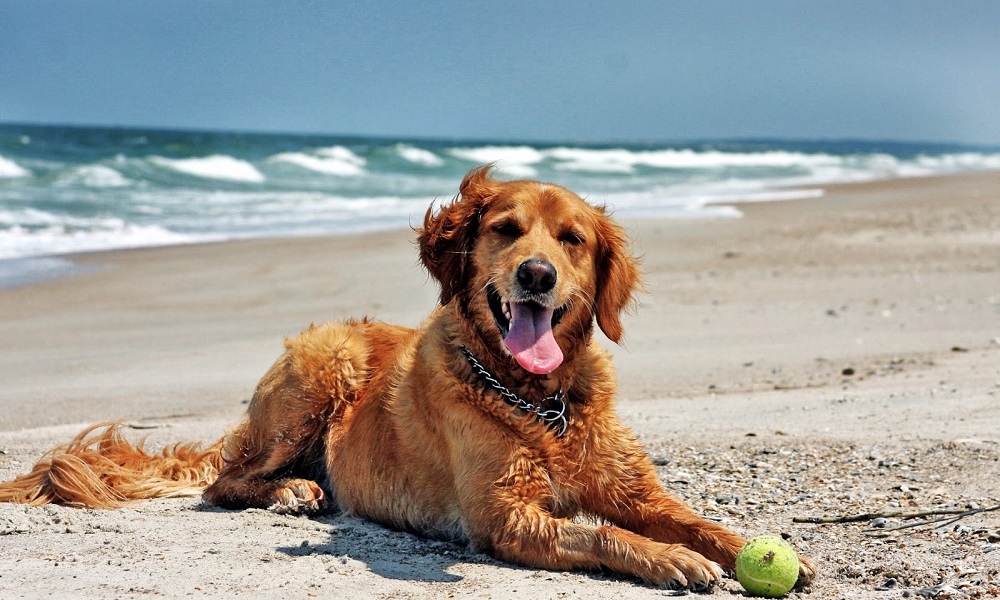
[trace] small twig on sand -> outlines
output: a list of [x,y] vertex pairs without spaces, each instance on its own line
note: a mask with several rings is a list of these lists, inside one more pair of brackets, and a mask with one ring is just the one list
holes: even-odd
[[949,515],[949,516],[887,529],[885,531],[928,525],[947,520],[953,522],[965,517],[985,512],[1000,510],[1000,505],[990,507],[973,509],[933,509],[917,511],[887,511],[854,515],[812,517],[806,516],[797,516],[792,519],[794,523],[831,524],[869,521],[881,518],[891,518],[904,519],[921,518],[931,516]]
[[934,528],[942,528],[958,521],[966,516],[980,512],[984,512],[981,510],[968,511],[952,516],[945,516],[934,519],[899,525],[893,527],[871,528],[863,531],[867,533],[877,533],[883,535],[887,535],[891,532],[934,525],[938,523],[943,523]]

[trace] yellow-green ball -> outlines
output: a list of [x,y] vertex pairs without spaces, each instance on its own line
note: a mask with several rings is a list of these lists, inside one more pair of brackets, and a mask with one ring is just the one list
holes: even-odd
[[737,579],[750,595],[771,598],[779,598],[789,592],[794,586],[798,578],[799,564],[797,554],[791,546],[779,537],[767,535],[754,537],[736,556],[736,569]]

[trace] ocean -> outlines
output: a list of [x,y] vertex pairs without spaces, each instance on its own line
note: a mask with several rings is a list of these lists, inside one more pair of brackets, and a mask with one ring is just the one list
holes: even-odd
[[561,184],[625,217],[739,218],[739,201],[819,197],[823,184],[931,175],[1000,168],[1000,148],[884,142],[771,140],[595,144],[376,138],[336,136],[15,125],[0,125],[0,286],[68,267],[58,256],[75,252],[272,236],[326,235],[418,225],[429,203],[451,199],[464,173],[474,165],[496,161],[499,177],[540,179]]

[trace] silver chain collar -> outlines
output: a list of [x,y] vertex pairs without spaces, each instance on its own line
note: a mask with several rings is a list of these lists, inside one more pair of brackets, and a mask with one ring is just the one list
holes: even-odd
[[568,427],[568,420],[566,414],[567,408],[562,387],[554,395],[544,398],[543,403],[553,403],[557,405],[557,409],[545,409],[538,405],[533,404],[521,398],[506,388],[479,362],[465,345],[460,345],[459,349],[465,356],[473,370],[479,375],[510,404],[526,412],[534,414],[536,418],[555,430],[557,437],[563,437]]

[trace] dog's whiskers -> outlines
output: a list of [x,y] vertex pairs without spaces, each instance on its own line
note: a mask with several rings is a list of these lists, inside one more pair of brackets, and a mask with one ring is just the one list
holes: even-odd
[[581,298],[590,312],[594,313],[596,309],[596,303],[591,295],[584,290],[580,289],[575,289],[571,294],[570,300],[568,304],[571,304],[576,297]]
[[474,297],[487,293],[489,288],[496,282],[497,278],[495,277],[491,277],[474,295]]

